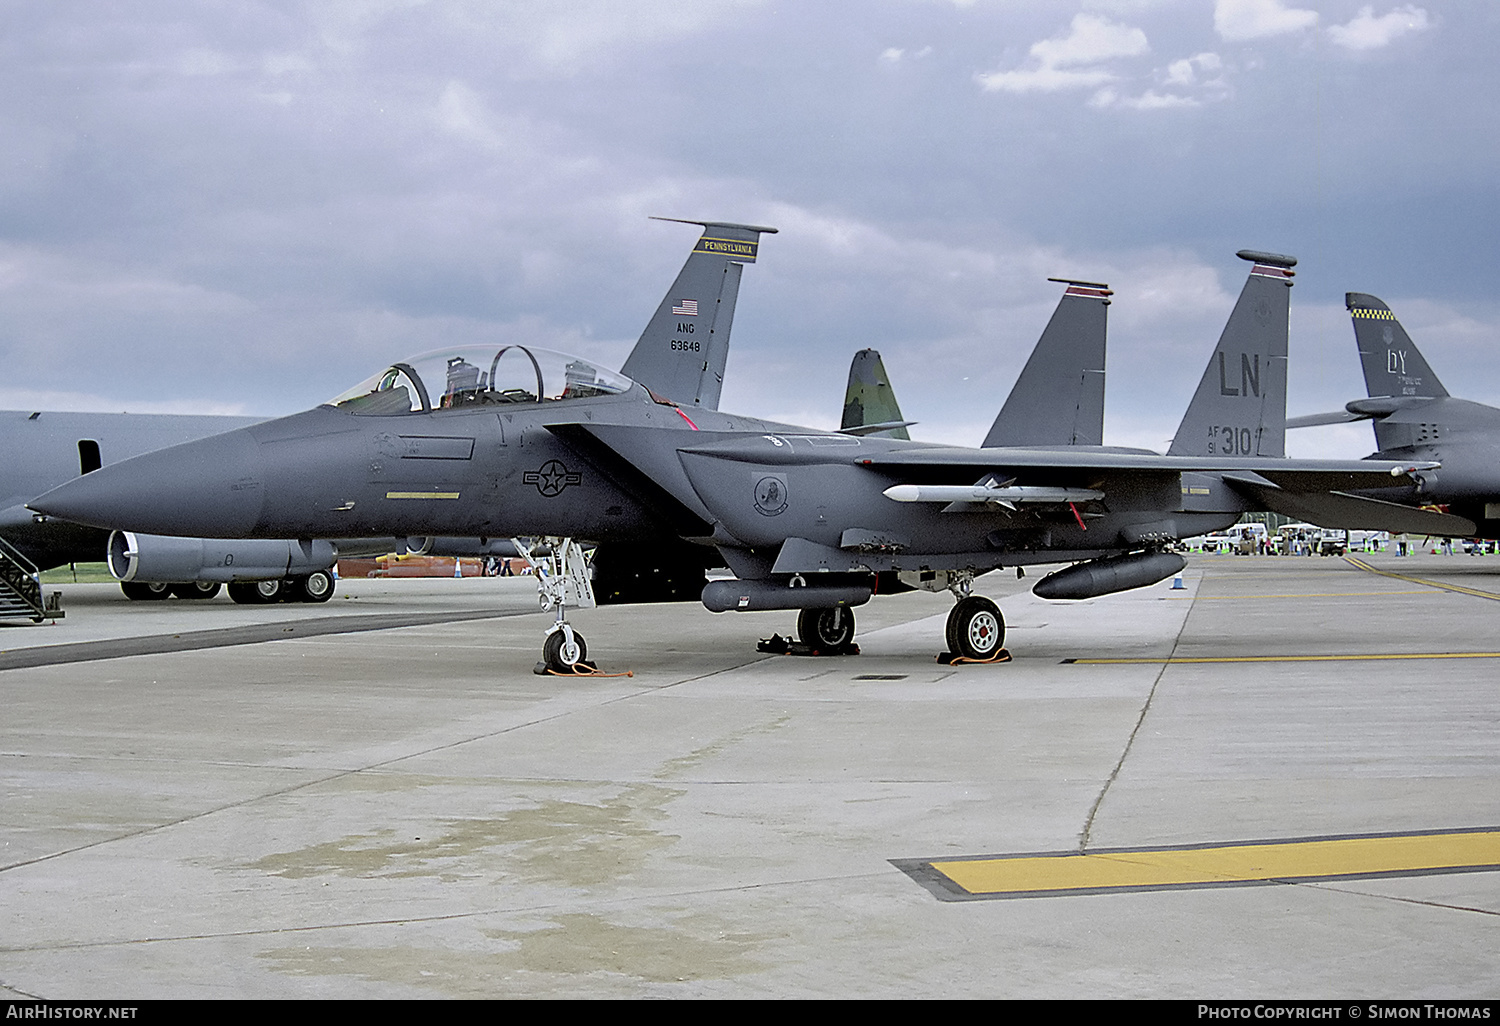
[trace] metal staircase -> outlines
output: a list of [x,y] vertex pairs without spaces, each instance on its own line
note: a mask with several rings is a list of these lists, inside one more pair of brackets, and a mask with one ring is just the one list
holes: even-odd
[[28,618],[37,623],[47,619],[56,619],[65,615],[59,607],[59,592],[44,596],[36,567],[9,544],[0,538],[0,618]]

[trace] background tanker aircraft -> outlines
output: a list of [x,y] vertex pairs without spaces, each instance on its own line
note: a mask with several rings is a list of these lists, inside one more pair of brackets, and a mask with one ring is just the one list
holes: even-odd
[[[332,567],[338,556],[405,551],[443,555],[517,555],[509,540],[426,536],[324,539],[314,542],[177,537],[104,530],[34,513],[25,503],[75,477],[137,455],[257,423],[261,418],[245,417],[0,411],[0,444],[9,455],[0,477],[0,545],[9,544],[28,572],[72,563],[107,560],[127,596],[136,599],[212,597],[225,582],[236,601],[325,601],[334,593]],[[754,260],[759,233],[776,230],[717,222],[682,221],[705,229],[626,362],[627,372],[653,390],[690,406],[716,407],[721,390],[734,311],[743,265]],[[671,573],[623,565],[605,552],[600,565],[611,572],[607,597],[674,597]]]
[[1349,292],[1346,296],[1367,389],[1367,398],[1350,401],[1344,411],[1293,418],[1288,425],[1298,427],[1371,419],[1378,449],[1369,459],[1441,462],[1442,468],[1415,473],[1408,484],[1374,493],[1385,499],[1415,505],[1438,505],[1474,523],[1473,530],[1453,534],[1500,539],[1500,408],[1451,397],[1389,307],[1373,295]]
[[[564,605],[593,601],[575,538],[588,538],[645,565],[726,563],[737,579],[707,584],[701,599],[712,610],[800,609],[799,632],[813,646],[837,649],[854,636],[853,607],[879,591],[950,590],[957,600],[945,630],[950,651],[972,658],[992,657],[1003,642],[1004,622],[993,602],[970,593],[974,577],[999,567],[1077,561],[1036,585],[1044,597],[1085,597],[1152,583],[1182,568],[1181,557],[1161,551],[1167,541],[1232,525],[1246,507],[1242,482],[1258,495],[1314,496],[1387,482],[1404,469],[1365,461],[1287,460],[1275,430],[1285,423],[1271,393],[1284,393],[1289,258],[1241,253],[1256,262],[1169,455],[1091,445],[962,448],[801,428],[712,410],[713,342],[703,349],[704,300],[670,302],[669,332],[626,362],[635,371],[682,359],[668,395],[579,359],[519,345],[447,348],[395,363],[318,408],[135,458],[77,479],[33,501],[38,511],[80,522],[164,534],[248,538],[431,535],[489,538],[551,536],[555,575],[540,582],[559,614],[543,648],[548,664],[563,669],[583,660],[586,647],[562,615]],[[718,230],[753,256],[757,229]],[[547,579],[571,586],[547,593]],[[1078,422],[1077,401],[1065,419]]]

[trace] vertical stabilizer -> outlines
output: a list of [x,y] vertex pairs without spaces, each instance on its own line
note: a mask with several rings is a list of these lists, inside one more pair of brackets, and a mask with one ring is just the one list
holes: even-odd
[[983,447],[1016,446],[1102,445],[1107,311],[1112,292],[1103,284],[1052,278],[1047,280],[1068,285],[1060,302],[983,442]]
[[909,439],[906,427],[914,422],[904,420],[878,351],[868,348],[856,352],[851,363],[840,430],[848,434]]
[[1251,272],[1168,451],[1168,455],[1285,456],[1289,294],[1296,258],[1242,249],[1237,255],[1253,264]]
[[1346,305],[1351,315],[1369,397],[1448,397],[1448,393],[1387,305],[1370,294],[1346,293]]
[[775,228],[726,223],[657,218],[701,225],[705,230],[620,371],[648,388],[659,396],[680,404],[717,409],[728,353],[730,329],[743,265],[755,261],[760,233],[776,233]]

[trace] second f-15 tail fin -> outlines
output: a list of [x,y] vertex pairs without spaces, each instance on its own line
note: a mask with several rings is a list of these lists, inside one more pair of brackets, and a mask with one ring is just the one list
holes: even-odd
[[1168,455],[1285,456],[1289,294],[1296,258],[1242,249],[1237,255],[1254,265],[1168,451]]
[[1015,446],[1102,445],[1107,310],[1112,292],[1103,284],[1051,278],[1068,287],[981,446]]
[[743,265],[756,259],[760,234],[777,232],[775,228],[716,222],[686,221],[669,218],[657,218],[702,226],[705,230],[620,371],[661,397],[679,404],[718,409],[729,344],[729,336]]

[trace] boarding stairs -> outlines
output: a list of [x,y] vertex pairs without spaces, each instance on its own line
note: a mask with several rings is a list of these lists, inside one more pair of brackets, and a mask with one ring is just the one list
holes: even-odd
[[65,615],[59,606],[59,592],[43,595],[38,569],[10,544],[0,538],[0,619],[27,617],[37,624],[47,619],[56,619]]

